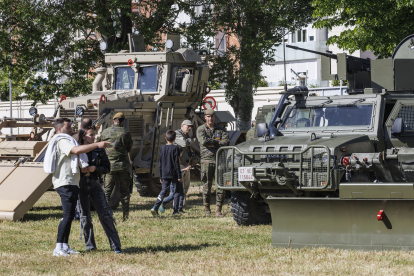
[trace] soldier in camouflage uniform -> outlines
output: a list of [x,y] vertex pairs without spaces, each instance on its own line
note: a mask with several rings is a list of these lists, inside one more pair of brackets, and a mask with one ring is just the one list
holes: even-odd
[[110,173],[106,175],[104,187],[106,200],[109,202],[110,197],[117,181],[118,181],[120,186],[121,200],[123,212],[123,221],[129,218],[129,207],[130,195],[129,188],[132,181],[129,171],[130,162],[129,160],[128,153],[132,147],[133,141],[130,133],[125,130],[123,126],[125,117],[123,113],[116,113],[113,118],[113,125],[109,128],[105,129],[98,140],[103,141],[111,142],[113,146],[107,147],[106,152],[111,165]]
[[253,120],[252,125],[250,129],[246,134],[246,141],[248,141],[254,138],[255,134],[254,136],[256,128],[255,127],[256,122],[254,121]]
[[[203,201],[206,215],[211,215],[210,205],[211,195],[211,191],[214,175],[215,177],[216,156],[216,152],[220,147],[229,145],[229,136],[224,128],[214,126],[215,117],[215,113],[213,109],[208,109],[204,112],[206,123],[198,127],[197,132],[197,138],[200,144],[201,166],[201,173],[203,185]],[[221,210],[224,199],[224,193],[222,189],[216,189],[216,216],[222,216]]]

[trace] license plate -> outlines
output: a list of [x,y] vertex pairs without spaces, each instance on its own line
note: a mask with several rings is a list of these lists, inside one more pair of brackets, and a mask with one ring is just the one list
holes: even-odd
[[253,170],[253,168],[251,167],[239,167],[238,170],[238,180],[241,181],[254,181]]

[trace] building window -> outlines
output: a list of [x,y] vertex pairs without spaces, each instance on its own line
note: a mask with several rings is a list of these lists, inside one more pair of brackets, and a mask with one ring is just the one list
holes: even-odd
[[309,36],[309,41],[314,41],[314,36]]
[[300,42],[302,41],[301,36],[301,30],[298,30],[297,33],[297,41]]
[[302,30],[302,34],[303,42],[306,42],[307,40],[307,31],[306,30]]
[[296,34],[297,33],[293,32],[291,37],[292,41],[292,43],[296,43]]
[[220,52],[225,52],[226,50],[226,35],[225,35],[221,33],[217,36],[216,37],[216,49]]

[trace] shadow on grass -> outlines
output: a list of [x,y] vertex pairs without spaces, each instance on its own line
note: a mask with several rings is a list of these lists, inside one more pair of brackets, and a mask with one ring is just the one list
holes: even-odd
[[36,221],[44,220],[49,219],[59,219],[63,218],[63,212],[59,212],[61,213],[44,213],[40,214],[30,213],[26,213],[21,221],[23,222]]
[[62,211],[62,206],[60,205],[56,205],[58,206],[47,206],[37,207],[33,207],[29,210],[30,212],[35,211],[41,211],[48,210],[46,211],[53,210],[58,210]]
[[167,253],[171,252],[184,251],[192,251],[201,250],[208,247],[216,247],[220,245],[217,243],[203,243],[196,245],[192,244],[176,245],[154,246],[142,247],[134,247],[124,248],[123,250],[124,254],[136,254],[146,252],[158,252],[162,251]]

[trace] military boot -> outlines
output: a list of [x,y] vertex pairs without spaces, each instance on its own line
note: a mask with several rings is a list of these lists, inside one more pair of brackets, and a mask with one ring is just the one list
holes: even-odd
[[210,204],[208,203],[206,204],[204,204],[205,210],[205,214],[206,216],[210,216],[211,215]]
[[219,217],[223,217],[223,215],[221,211],[222,209],[222,203],[216,203],[216,216]]
[[126,221],[129,217],[129,209],[130,197],[124,197],[126,198],[121,198],[122,207],[123,213],[123,221]]

